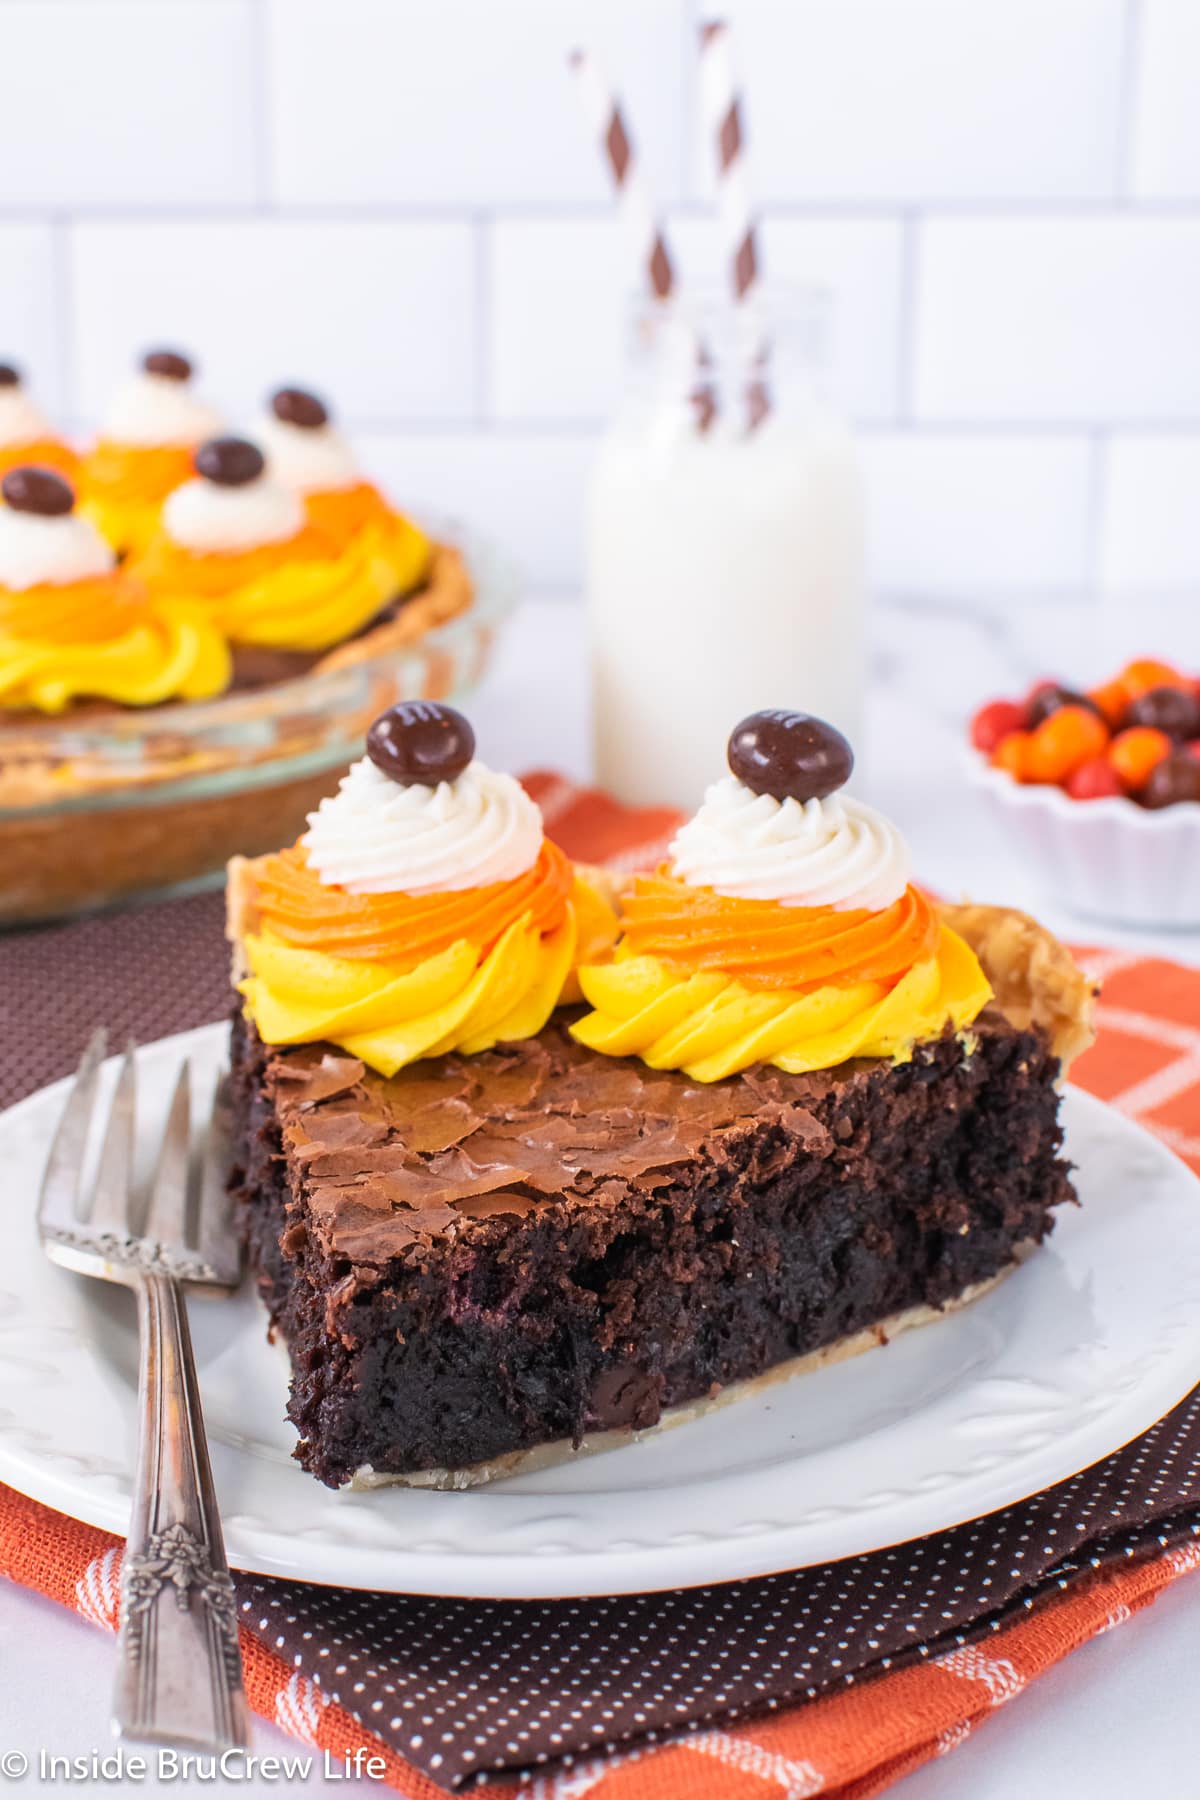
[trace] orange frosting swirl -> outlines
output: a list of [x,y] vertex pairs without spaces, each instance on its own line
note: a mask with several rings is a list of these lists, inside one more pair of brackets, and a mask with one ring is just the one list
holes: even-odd
[[220,600],[235,590],[274,573],[292,562],[334,562],[338,549],[323,532],[307,524],[291,538],[242,551],[198,553],[183,548],[161,531],[128,565],[131,573],[153,591],[172,593],[205,600]]
[[253,864],[254,895],[263,921],[283,944],[354,960],[419,963],[465,939],[486,952],[526,913],[531,927],[544,934],[556,929],[565,916],[574,883],[574,868],[562,851],[546,839],[531,870],[513,880],[450,892],[413,896],[401,893],[354,895],[322,883],[308,866],[304,852],[298,845]]
[[161,502],[177,487],[192,477],[194,448],[177,445],[131,445],[101,438],[82,465],[82,485],[85,496],[93,496],[111,503]]
[[939,925],[929,900],[911,884],[897,902],[882,910],[788,907],[772,901],[736,899],[686,885],[662,871],[639,879],[624,901],[624,941],[630,955],[651,956],[689,971],[718,971],[754,987],[809,992],[819,987],[869,981],[893,982],[936,949]]
[[384,522],[391,517],[391,510],[383,496],[372,483],[364,481],[348,488],[313,491],[303,494],[308,522],[340,549],[344,549],[368,524]]
[[80,644],[107,642],[139,621],[143,592],[118,575],[110,574],[91,579],[59,584],[43,584],[15,591],[0,587],[0,635],[18,639]]
[[0,477],[17,467],[32,466],[50,469],[64,477],[74,488],[78,485],[80,474],[80,457],[71,446],[59,440],[48,438],[27,442],[0,446]]

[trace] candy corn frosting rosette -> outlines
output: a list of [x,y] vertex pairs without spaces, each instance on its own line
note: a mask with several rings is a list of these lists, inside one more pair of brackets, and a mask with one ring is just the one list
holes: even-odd
[[681,1070],[696,1082],[713,1082],[766,1062],[792,1074],[832,1068],[858,1057],[907,1060],[918,1042],[968,1028],[992,995],[976,954],[911,882],[909,851],[892,823],[842,790],[854,767],[850,746],[833,727],[802,713],[762,712],[743,720],[729,740],[730,774],[709,788],[699,812],[676,834],[668,862],[653,875],[637,879],[624,901],[623,936],[612,960],[581,967],[579,983],[593,1010],[571,1027],[580,1043],[612,1056],[636,1056],[654,1069]]
[[386,1077],[419,1059],[455,1051],[470,1054],[538,1034],[566,993],[578,960],[602,955],[616,938],[616,916],[600,891],[544,835],[540,810],[515,779],[474,759],[474,731],[461,713],[438,703],[406,702],[381,715],[367,735],[367,753],[309,819],[309,830],[291,850],[230,865],[230,917],[246,972],[241,987],[247,1014],[269,1046],[332,1042]]
[[191,477],[194,450],[221,429],[220,415],[196,394],[192,360],[175,350],[152,350],[143,356],[139,370],[116,392],[95,446],[82,461],[80,479],[81,507],[121,555],[141,550],[157,528],[163,503],[171,492]]
[[8,471],[0,486],[0,707],[57,713],[81,699],[134,707],[154,705],[173,699],[200,700],[221,692],[230,678],[229,650],[202,610],[183,600],[152,600],[115,567],[115,555],[92,522],[76,512],[72,488],[55,472],[29,466]]
[[164,503],[160,527],[145,549],[130,561],[130,569],[153,594],[190,599],[200,605],[233,645],[317,655],[363,631],[393,596],[391,567],[363,533],[343,549],[308,517],[301,496],[269,473],[261,449],[247,438],[221,437],[202,445],[195,455],[193,475]]
[[77,481],[79,460],[77,452],[57,434],[31,398],[18,368],[10,363],[0,363],[0,476],[11,469],[27,465],[51,470],[61,475],[73,484]]
[[352,448],[332,422],[326,403],[314,393],[295,387],[282,387],[271,395],[268,410],[252,434],[265,453],[269,474],[302,498],[307,519],[344,553],[356,545],[386,566],[392,597],[408,594],[428,577],[433,553],[432,542],[414,523],[394,509],[376,485],[364,477]]

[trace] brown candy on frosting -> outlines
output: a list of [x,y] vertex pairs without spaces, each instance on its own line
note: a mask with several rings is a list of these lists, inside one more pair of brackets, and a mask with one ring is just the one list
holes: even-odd
[[368,758],[385,775],[399,785],[432,785],[453,780],[469,765],[475,751],[475,734],[468,720],[458,710],[438,702],[408,701],[395,705],[373,722],[367,736],[366,746]]
[[730,736],[727,753],[730,771],[756,794],[803,802],[828,796],[848,782],[854,766],[854,755],[846,738],[829,723],[806,713],[782,710],[764,710],[745,717]]
[[168,349],[149,350],[142,358],[143,372],[180,383],[188,381],[193,373],[193,364],[184,354]]
[[320,398],[309,391],[294,387],[282,387],[271,396],[271,409],[274,416],[282,422],[306,430],[320,429],[328,423],[328,410]]
[[6,505],[13,511],[45,517],[55,517],[71,514],[76,499],[72,489],[62,477],[48,469],[32,466],[23,466],[10,470],[0,482],[0,492]]
[[21,381],[20,372],[16,366],[10,363],[0,362],[0,389],[19,386]]
[[261,475],[265,466],[263,454],[256,445],[245,439],[230,436],[210,439],[196,450],[193,463],[198,474],[216,485],[224,487],[237,487],[248,485]]

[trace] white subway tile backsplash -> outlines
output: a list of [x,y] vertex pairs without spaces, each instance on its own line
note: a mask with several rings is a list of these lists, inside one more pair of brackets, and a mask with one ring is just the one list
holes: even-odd
[[[717,10],[733,24],[756,182],[765,204],[805,200],[954,200],[1101,196],[1114,192],[1117,175],[1123,0],[842,0],[723,0]],[[707,192],[709,146],[696,145],[697,191]]]
[[579,585],[585,479],[596,435],[620,393],[629,295],[640,282],[565,59],[571,46],[589,44],[619,89],[686,285],[726,279],[697,79],[697,25],[715,11],[732,21],[767,279],[829,294],[831,395],[860,431],[872,506],[873,562],[879,591],[992,608],[1095,588],[1115,619],[1130,597],[1200,613],[1200,355],[1200,0],[721,0],[309,0],[0,0],[8,84],[0,120],[0,359],[24,362],[47,408],[87,426],[141,346],[175,338],[200,354],[207,388],[241,423],[280,379],[321,387],[379,468],[415,508],[460,514],[503,542],[542,591]]
[[0,361],[17,363],[23,371],[33,395],[47,412],[61,412],[65,404],[57,306],[54,228],[43,224],[0,224]]
[[266,389],[288,380],[323,390],[342,419],[368,422],[400,418],[456,421],[473,413],[476,399],[475,244],[469,225],[438,222],[293,222],[262,220],[251,223],[81,224],[73,231],[72,330],[78,381],[76,411],[94,420],[135,353],[150,342],[177,342],[196,351],[204,368],[206,385],[238,419],[257,408]]
[[917,419],[946,421],[1167,422],[1200,416],[1200,357],[1196,353],[1196,322],[1200,309],[1200,218],[1122,215],[1093,217],[931,218],[919,228],[913,389]]
[[[490,229],[491,314],[488,357],[490,410],[498,420],[600,421],[619,394],[629,295],[638,279],[617,221],[563,217],[548,219],[502,219]],[[768,276],[782,284],[815,286],[828,294],[831,316],[831,389],[839,404],[856,416],[880,420],[895,416],[901,241],[897,222],[871,218],[802,220],[770,218],[763,227],[763,263]],[[684,280],[718,281],[724,278],[721,240],[712,219],[693,216],[671,221],[671,244]]]
[[504,5],[456,0],[337,0],[335,13],[327,0],[270,0],[270,40],[273,53],[273,137],[277,195],[285,204],[414,207],[605,203],[611,188],[579,107],[567,53],[581,43],[593,48],[626,100],[631,130],[662,203],[679,198],[683,175],[682,67],[685,55],[683,0],[504,0]]
[[1133,141],[1133,188],[1140,197],[1159,199],[1200,199],[1200,9],[1195,0],[1141,0],[1141,42],[1138,50]]
[[3,19],[6,76],[0,118],[0,207],[170,207],[185,211],[207,206],[249,205],[256,197],[251,0],[23,0],[4,0]]
[[1200,435],[1159,436],[1135,434],[1118,436],[1105,447],[1104,480],[1105,503],[1098,572],[1101,585],[1116,588],[1184,588],[1200,599]]
[[984,437],[953,433],[922,436],[909,433],[867,435],[862,446],[867,483],[870,553],[873,578],[879,589],[966,601],[1022,589],[1079,591],[1086,581],[1090,482],[1090,446],[1083,436],[1065,435]]
[[371,434],[358,440],[365,467],[381,481],[399,504],[421,518],[461,520],[487,534],[511,556],[531,590],[576,588],[581,575],[585,483],[595,439],[586,435],[488,433]]

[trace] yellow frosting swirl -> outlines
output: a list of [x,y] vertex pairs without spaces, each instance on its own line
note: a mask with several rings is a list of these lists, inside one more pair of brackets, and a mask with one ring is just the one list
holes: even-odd
[[[94,620],[56,633],[45,625],[15,630],[0,597],[0,706],[59,713],[76,699],[100,699],[127,706],[152,706],[172,699],[199,700],[215,696],[227,686],[232,671],[228,644],[197,605],[189,602],[118,603],[106,614],[102,633]],[[56,590],[67,601],[70,587]]]
[[611,963],[581,967],[578,977],[585,997],[594,1010],[570,1028],[582,1044],[610,1055],[636,1055],[652,1068],[681,1070],[696,1081],[711,1083],[765,1060],[793,1074],[834,1067],[855,1056],[908,1060],[915,1042],[939,1035],[948,1022],[957,1031],[970,1024],[990,998],[992,990],[972,950],[956,933],[942,925],[935,954],[916,962],[894,986],[868,981],[823,986],[811,992],[756,988],[718,972],[703,971],[686,977],[657,957],[631,955],[622,946]]
[[543,935],[527,913],[516,919],[486,953],[464,938],[415,965],[352,960],[285,944],[266,927],[244,939],[250,974],[241,986],[248,1012],[266,1043],[282,1045],[322,1041],[334,1043],[387,1077],[414,1060],[455,1051],[471,1054],[538,1033],[559,1001],[571,969],[577,942],[575,905],[569,901],[560,925]]
[[215,626],[234,643],[319,653],[354,636],[393,599],[417,585],[426,572],[433,551],[429,540],[415,525],[395,514],[371,523],[335,558],[280,560],[278,565],[223,593],[206,595],[201,602]]
[[151,540],[160,523],[162,503],[159,499],[114,498],[94,493],[84,495],[79,504],[79,512],[92,521],[107,541],[122,555],[140,553]]

